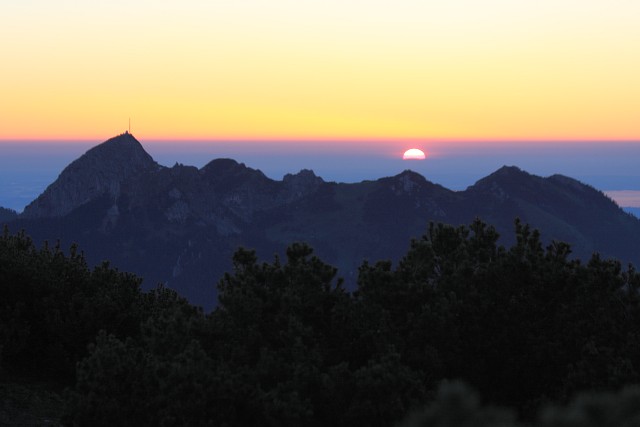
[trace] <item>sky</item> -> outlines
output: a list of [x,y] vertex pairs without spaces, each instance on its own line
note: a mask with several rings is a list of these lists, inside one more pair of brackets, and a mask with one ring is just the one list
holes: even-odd
[[[309,167],[328,180],[351,182],[391,175],[409,167],[450,188],[462,189],[504,164],[516,165],[538,175],[564,173],[607,191],[640,191],[640,173],[635,166],[640,156],[640,45],[640,0],[286,0],[23,0],[0,3],[0,206],[18,207],[44,189],[68,163],[90,147],[128,129],[130,118],[132,132],[159,162],[170,165],[177,161],[200,166],[215,157],[234,157],[278,180],[286,173]],[[399,160],[407,148],[421,148],[428,154],[425,162],[408,164]],[[619,193],[620,200],[640,200],[640,193]]]
[[640,107],[640,25],[640,2],[634,0],[112,0],[20,0],[1,4],[0,139],[93,139],[125,129],[130,116],[134,133],[144,139],[375,140],[638,140]]

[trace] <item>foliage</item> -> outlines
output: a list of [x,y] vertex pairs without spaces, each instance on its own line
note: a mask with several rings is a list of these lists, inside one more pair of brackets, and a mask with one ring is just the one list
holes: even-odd
[[88,354],[87,347],[95,338],[99,331],[104,331],[122,339],[129,337],[138,339],[151,333],[147,325],[167,316],[167,312],[181,311],[189,313],[200,313],[198,309],[190,305],[173,291],[161,287],[146,293],[140,291],[141,280],[132,274],[120,272],[105,262],[90,270],[82,255],[73,245],[66,256],[58,245],[52,248],[46,244],[39,250],[23,232],[11,236],[6,228],[0,240],[0,293],[0,367],[45,381],[51,380],[70,384],[74,383],[76,363]]
[[636,426],[640,424],[640,388],[636,386],[629,386],[617,392],[584,393],[573,399],[571,403],[565,407],[553,406],[546,408],[541,415],[539,425],[543,427],[603,427]]
[[4,381],[0,383],[0,425],[5,426],[40,426],[45,425],[53,427],[60,425],[59,420],[62,413],[63,404],[63,400],[58,390],[53,389],[49,384],[37,384],[20,382]]
[[585,265],[569,258],[570,249],[567,244],[555,242],[543,250],[538,233],[516,221],[516,244],[508,250],[496,245],[497,235],[492,228],[476,220],[470,228],[433,225],[422,239],[413,242],[407,255],[392,273],[388,264],[366,265],[361,269],[358,297],[367,304],[374,305],[390,326],[390,338],[403,356],[406,364],[416,367],[437,363],[442,367],[441,378],[461,378],[478,388],[483,396],[492,402],[514,406],[530,415],[546,400],[565,399],[574,392],[588,388],[609,389],[639,381],[636,363],[640,356],[638,296],[639,277],[633,268],[623,271],[619,262],[601,259],[597,254]]
[[120,336],[135,335],[141,315],[136,308],[139,304],[141,280],[132,275],[112,270],[106,262],[91,271],[75,246],[70,249],[69,255],[65,255],[59,246],[37,249],[25,234],[9,235],[7,228],[0,239],[0,291],[2,298],[0,305],[0,359],[2,366],[30,374],[40,379],[66,382],[73,381],[76,362],[86,355],[86,345],[94,339],[99,330],[104,329]]
[[481,404],[478,394],[465,384],[458,382],[449,383],[445,382],[439,388],[436,398],[422,409],[414,412],[405,418],[399,427],[516,427],[520,426],[541,427],[608,427],[637,426],[640,421],[640,388],[636,386],[627,387],[617,392],[592,392],[580,394],[565,406],[557,405],[548,405],[541,411],[535,422],[526,424],[517,421],[514,413],[506,408],[486,406]]
[[[343,287],[335,268],[322,262],[305,243],[291,245],[284,261],[259,262],[254,251],[239,249],[233,257],[234,270],[219,282],[219,306],[207,316],[171,291],[162,287],[147,293],[139,291],[140,280],[103,264],[91,270],[74,247],[67,256],[58,247],[37,249],[23,233],[11,237],[6,230],[0,242],[0,355],[1,367],[76,384],[66,395],[65,423],[77,425],[391,426],[430,399],[434,402],[405,421],[406,426],[517,425],[516,416],[532,424],[540,408],[567,403],[572,395],[585,390],[614,390],[639,382],[640,338],[640,275],[633,269],[595,255],[585,263],[571,258],[570,246],[556,241],[544,249],[538,232],[516,221],[514,245],[508,249],[498,245],[498,235],[493,228],[477,220],[466,228],[432,223],[423,237],[412,241],[406,255],[395,268],[387,261],[361,265],[357,292],[349,293]],[[608,425],[637,415],[630,409],[638,395],[634,388],[615,395],[599,394],[595,403],[585,396],[567,406],[547,410],[537,423],[547,426],[576,425],[577,413],[613,411],[610,420],[583,425]],[[460,379],[478,391],[479,395],[458,381],[437,387],[445,379]],[[482,406],[478,395],[491,406]]]
[[294,244],[287,251],[287,260],[283,266],[277,257],[273,264],[259,264],[253,251],[239,250],[234,257],[235,275],[225,275],[219,286],[220,305],[210,318],[219,345],[218,354],[236,372],[241,373],[244,382],[250,387],[251,393],[239,392],[236,403],[244,408],[235,425],[389,425],[408,409],[414,394],[422,397],[420,381],[413,371],[400,363],[400,358],[393,348],[381,348],[363,357],[356,350],[361,330],[352,297],[342,288],[341,281],[335,281],[336,270],[313,256],[311,248],[302,244]]
[[516,427],[516,415],[511,411],[501,408],[482,406],[478,394],[462,382],[444,382],[439,388],[434,401],[422,409],[412,413],[402,422],[400,427]]

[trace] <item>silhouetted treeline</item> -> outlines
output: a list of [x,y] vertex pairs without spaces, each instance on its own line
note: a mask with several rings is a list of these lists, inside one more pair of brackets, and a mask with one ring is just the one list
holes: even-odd
[[[406,256],[394,267],[388,262],[361,265],[357,292],[345,292],[334,268],[313,256],[312,249],[302,243],[290,246],[284,259],[262,264],[252,251],[241,249],[233,256],[234,270],[219,282],[219,306],[209,315],[192,306],[174,292],[161,287],[149,293],[140,291],[140,279],[104,264],[91,270],[75,247],[66,256],[58,247],[37,249],[25,234],[11,235],[6,229],[0,243],[0,370],[68,385],[64,422],[73,425],[390,426],[403,421],[408,426],[516,425],[517,418],[532,422],[543,406],[565,404],[577,392],[615,390],[640,381],[640,275],[633,269],[595,255],[586,263],[570,259],[570,246],[557,242],[543,249],[537,232],[515,222],[516,245],[507,249],[496,244],[498,236],[494,229],[478,220],[466,228],[432,224],[422,238],[412,241]],[[619,395],[598,395],[592,404],[611,411],[616,420],[640,415],[626,407],[640,400],[638,389],[628,389]],[[546,409],[539,425],[611,425],[607,424],[574,424],[561,418],[592,403],[585,396],[565,409]],[[486,407],[471,390],[457,383],[437,387],[446,379],[459,379],[478,391]],[[625,408],[612,410],[621,401]]]
[[0,207],[0,223],[1,223],[15,219],[18,215],[16,211],[2,207]]

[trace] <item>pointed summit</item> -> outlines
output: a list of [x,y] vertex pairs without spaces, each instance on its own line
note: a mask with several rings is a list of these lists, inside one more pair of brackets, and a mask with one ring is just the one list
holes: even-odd
[[441,194],[450,193],[451,191],[443,187],[428,180],[422,175],[410,169],[406,169],[395,176],[381,178],[376,181],[390,187],[397,195],[406,194],[417,194],[423,192],[429,192],[432,196],[436,193]]
[[508,181],[522,179],[526,179],[534,176],[524,171],[516,166],[507,166],[505,165],[500,168],[486,177],[479,181],[487,180]]
[[155,167],[156,163],[153,159],[144,149],[139,141],[130,132],[125,132],[98,145],[87,151],[78,161],[84,158],[92,158],[99,162],[117,162],[120,168],[146,169]]
[[159,168],[157,164],[132,134],[125,132],[92,148],[65,168],[56,181],[49,186],[41,195],[25,208],[22,216],[27,218],[44,217],[57,217],[65,215],[74,209],[98,197],[107,194],[115,199],[119,195],[121,183],[130,177]]

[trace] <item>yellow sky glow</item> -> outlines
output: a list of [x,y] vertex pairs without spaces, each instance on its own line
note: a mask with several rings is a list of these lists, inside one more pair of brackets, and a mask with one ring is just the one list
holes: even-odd
[[450,1],[412,0],[218,0],[58,1],[24,0],[0,6],[0,139],[103,138],[124,130],[131,116],[134,134],[145,139],[299,139],[624,140],[640,139],[640,24],[640,2],[633,0],[454,0]]

